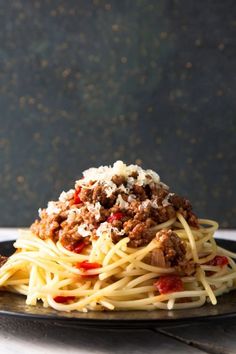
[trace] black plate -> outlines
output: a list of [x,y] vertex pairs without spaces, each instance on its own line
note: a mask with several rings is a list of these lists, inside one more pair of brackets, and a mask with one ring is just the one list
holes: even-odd
[[[25,303],[25,297],[15,294],[4,292],[0,292],[0,316],[14,316],[18,318],[24,318],[30,320],[36,320],[47,321],[56,324],[66,326],[73,325],[87,327],[94,327],[98,328],[102,327],[113,328],[147,328],[180,324],[187,322],[197,321],[203,321],[212,319],[216,319],[220,317],[232,317],[236,316],[236,291],[231,292],[219,297],[217,305],[206,304],[200,308],[192,309],[187,309],[168,311],[164,310],[144,311],[95,312],[95,311],[86,313],[74,312],[69,313],[65,312],[58,312],[50,308],[44,308],[40,303],[36,306],[27,306]],[[0,254],[9,256],[13,251],[13,241],[0,242]],[[221,240],[217,240],[218,244],[232,251],[236,251],[236,242]]]

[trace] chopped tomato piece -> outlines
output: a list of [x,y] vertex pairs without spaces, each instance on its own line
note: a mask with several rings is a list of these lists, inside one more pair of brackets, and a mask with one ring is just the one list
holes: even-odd
[[107,221],[110,223],[111,223],[115,220],[121,220],[123,218],[124,214],[121,212],[117,212],[113,214],[108,217]]
[[158,280],[154,283],[154,285],[161,295],[162,294],[166,294],[175,292],[182,291],[184,290],[183,283],[181,279],[178,275],[167,275],[163,276],[160,276]]
[[54,296],[54,301],[58,303],[66,303],[75,299],[75,297],[73,296],[56,296],[55,298]]
[[70,244],[64,247],[66,248],[66,249],[70,251],[78,254],[82,252],[82,250],[88,245],[83,241],[78,241],[78,242],[74,244]]
[[81,188],[79,188],[75,190],[74,195],[74,203],[77,204],[81,203],[82,202],[79,196],[79,194],[81,190]]
[[222,267],[229,264],[228,258],[225,256],[220,256],[218,255],[213,258],[213,259],[206,263],[207,265],[218,266]]
[[80,262],[76,264],[76,267],[80,269],[82,269],[86,271],[87,270],[96,269],[101,267],[101,264],[97,263],[98,262],[94,262],[82,261],[84,262]]
[[85,246],[86,248],[87,244],[83,241],[79,241],[74,244],[69,245],[66,247],[69,251],[77,253],[81,253]]
[[86,247],[86,243],[82,241],[78,243],[75,247],[73,251],[74,252],[78,254],[82,252],[82,250]]
[[[84,271],[90,270],[92,269],[96,269],[101,267],[101,264],[94,262],[83,261],[83,262],[78,263],[77,262],[76,267],[83,270]],[[96,274],[81,274],[80,276],[84,278],[93,278],[99,276]]]

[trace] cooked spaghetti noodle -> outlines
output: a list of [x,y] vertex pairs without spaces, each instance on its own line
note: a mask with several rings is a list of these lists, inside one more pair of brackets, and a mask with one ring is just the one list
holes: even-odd
[[[136,235],[140,241],[147,230],[155,232],[152,236],[148,235],[141,245],[136,246],[128,232],[121,232],[126,226],[127,220],[115,229],[120,231],[119,239],[112,237],[114,230],[108,227],[101,230],[101,224],[107,226],[107,221],[99,224],[100,232],[96,228],[93,234],[79,237],[76,243],[66,242],[59,234],[62,226],[58,227],[58,237],[43,237],[35,232],[22,230],[19,237],[14,244],[16,251],[0,269],[0,289],[25,295],[27,305],[36,305],[38,301],[42,301],[45,307],[50,306],[58,311],[119,310],[134,310],[174,309],[198,307],[209,301],[214,305],[218,302],[216,297],[233,289],[235,284],[236,274],[235,254],[217,246],[213,236],[219,225],[214,221],[195,218],[193,227],[189,221],[193,219],[193,214],[187,215],[183,207],[178,208],[172,217],[142,230],[141,234]],[[76,209],[84,208],[86,201],[81,201],[77,205]],[[125,220],[125,207],[119,207],[120,212]],[[178,258],[176,252],[178,247],[180,252]],[[76,229],[81,229],[80,222]]]

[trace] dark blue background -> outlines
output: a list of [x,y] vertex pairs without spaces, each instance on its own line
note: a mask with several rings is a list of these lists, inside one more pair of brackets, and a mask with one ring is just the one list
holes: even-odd
[[140,0],[85,1],[72,0],[54,1],[13,0],[0,2],[0,191],[0,226],[20,226],[30,224],[40,207],[45,205],[47,200],[57,198],[61,190],[70,188],[83,169],[102,164],[109,164],[118,159],[141,163],[143,167],[155,169],[173,190],[188,197],[199,216],[218,219],[223,227],[236,227],[236,166],[235,162],[236,150],[236,1],[202,1]]

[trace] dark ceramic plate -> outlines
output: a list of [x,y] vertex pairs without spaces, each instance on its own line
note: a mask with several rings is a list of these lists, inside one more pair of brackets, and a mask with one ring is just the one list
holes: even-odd
[[[94,327],[99,328],[103,327],[112,328],[147,328],[174,325],[195,321],[202,321],[220,318],[232,317],[236,316],[236,290],[218,298],[218,302],[216,306],[210,304],[206,304],[200,308],[192,309],[167,311],[163,310],[157,310],[148,312],[144,311],[131,311],[109,312],[90,312],[86,313],[74,312],[70,313],[62,312],[58,312],[50,308],[44,308],[40,305],[33,307],[25,305],[25,297],[15,294],[4,292],[0,292],[0,316],[11,316],[24,319],[42,321],[47,321],[56,324],[66,326],[75,325],[79,327]],[[13,241],[7,241],[5,242],[0,242],[0,254],[5,255],[10,255],[13,251]],[[218,244],[232,251],[236,251],[236,242],[222,240],[218,240]]]

